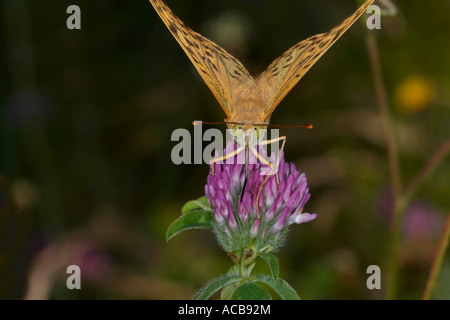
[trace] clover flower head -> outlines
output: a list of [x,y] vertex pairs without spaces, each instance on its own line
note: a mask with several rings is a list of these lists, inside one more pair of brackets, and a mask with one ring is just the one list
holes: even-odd
[[[308,222],[316,218],[316,214],[303,213],[303,209],[310,197],[305,174],[298,171],[294,164],[285,162],[283,154],[280,154],[278,173],[267,176],[263,174],[270,173],[270,168],[265,164],[261,163],[252,152],[249,153],[247,173],[245,162],[245,151],[220,163],[214,163],[214,175],[210,171],[205,188],[205,194],[214,213],[214,229],[220,244],[226,252],[235,252],[253,245],[257,251],[277,249],[282,243],[291,225]],[[223,154],[228,154],[237,148],[231,140],[225,149]],[[277,154],[272,153],[270,161],[275,167]],[[258,152],[265,157],[265,151],[259,147]]]

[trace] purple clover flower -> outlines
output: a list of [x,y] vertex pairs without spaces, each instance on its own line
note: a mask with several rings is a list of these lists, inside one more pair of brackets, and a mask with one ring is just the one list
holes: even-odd
[[[270,171],[267,165],[263,164],[250,152],[249,157],[247,179],[245,169],[245,152],[243,151],[232,159],[228,159],[222,163],[216,163],[214,169],[214,175],[209,174],[205,188],[205,194],[214,213],[214,230],[221,245],[228,252],[235,252],[253,245],[257,252],[264,251],[271,251],[278,248],[282,244],[290,225],[308,222],[316,218],[316,214],[303,213],[303,209],[310,197],[305,174],[298,172],[294,164],[285,162],[283,154],[280,155],[279,169],[278,171],[279,185],[277,185],[276,174],[271,174],[263,187],[258,201],[259,215],[256,211],[256,204],[258,192],[267,177],[261,173]],[[223,153],[227,154],[237,148],[231,141]],[[271,163],[276,164],[276,155],[272,152]],[[258,152],[265,157],[265,151],[259,148]]]

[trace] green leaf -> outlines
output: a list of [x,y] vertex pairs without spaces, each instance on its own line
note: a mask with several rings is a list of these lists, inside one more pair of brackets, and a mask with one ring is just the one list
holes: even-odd
[[265,289],[253,282],[247,282],[236,288],[232,297],[233,300],[270,300],[271,298],[270,294],[265,290]]
[[183,215],[189,212],[194,210],[201,209],[207,211],[211,211],[211,209],[208,203],[208,202],[207,198],[203,196],[196,200],[193,200],[186,203],[181,210]]
[[239,275],[233,275],[227,274],[219,277],[211,281],[198,291],[197,295],[194,298],[194,300],[206,300],[212,296],[212,295],[223,287],[235,282],[241,281],[242,277]]
[[166,235],[166,241],[168,241],[176,235],[185,230],[197,228],[211,228],[212,226],[211,222],[213,218],[213,211],[197,210],[199,211],[192,211],[185,214],[181,216],[171,224],[167,230]]
[[284,300],[300,300],[300,298],[294,289],[284,280],[280,278],[276,280],[274,280],[271,276],[263,275],[256,275],[255,277],[255,281],[264,283],[268,285],[270,287]]
[[264,260],[266,261],[270,268],[272,274],[273,280],[277,281],[279,274],[279,268],[278,259],[273,255],[269,253],[259,253],[258,255]]

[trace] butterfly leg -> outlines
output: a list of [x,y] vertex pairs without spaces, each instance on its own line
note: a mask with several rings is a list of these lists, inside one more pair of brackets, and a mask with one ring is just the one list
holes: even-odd
[[210,165],[211,169],[211,173],[214,177],[214,164],[218,162],[223,161],[229,158],[233,157],[243,151],[245,149],[242,147],[240,147],[238,148],[232,152],[231,152],[220,157],[215,158],[211,160],[211,164]]
[[268,161],[254,148],[252,148],[252,151],[255,156],[264,164],[270,167],[271,169],[270,173],[269,173],[260,186],[257,195],[255,202],[255,209],[257,214],[257,218],[260,218],[259,201],[260,195],[261,197],[262,190],[265,184],[269,178],[272,174],[274,169],[275,168],[273,164]]
[[255,207],[258,219],[260,217],[259,204],[259,199],[261,195],[263,189],[266,183],[270,177],[273,173],[275,168],[276,168],[276,178],[277,188],[279,188],[278,170],[279,164],[280,154],[283,152],[286,140],[286,139],[285,135],[281,137],[264,141],[260,143],[260,145],[264,145],[273,143],[282,140],[282,145],[278,152],[278,154],[277,161],[275,166],[264,158],[255,148],[252,148],[252,151],[257,158],[264,164],[265,164],[271,168],[270,172],[269,173],[260,186],[257,195],[255,202]]
[[[271,144],[275,142],[282,141],[282,143],[281,147],[278,151],[278,154],[275,169],[276,167],[276,178],[277,188],[279,188],[279,178],[278,173],[280,157],[281,153],[284,151],[284,147],[286,142],[286,136],[282,136],[282,137],[275,138],[270,140],[263,141],[259,144],[262,145],[264,145]],[[273,174],[273,170],[270,171],[269,176]]]

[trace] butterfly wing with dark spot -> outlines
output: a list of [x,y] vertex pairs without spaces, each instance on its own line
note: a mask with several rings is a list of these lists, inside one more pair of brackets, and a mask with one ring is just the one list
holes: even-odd
[[234,102],[238,97],[232,97],[234,91],[242,92],[242,86],[255,86],[254,80],[242,64],[218,45],[187,27],[184,22],[174,15],[165,3],[159,0],[150,0],[159,15],[185,52],[216,98],[229,119],[235,108]]
[[267,119],[285,96],[320,58],[368,8],[372,4],[374,0],[367,0],[355,13],[329,32],[313,36],[297,44],[291,48],[271,64],[263,74],[262,73],[258,80],[261,87],[268,88],[265,92],[265,101],[267,101],[265,112],[265,119]]

